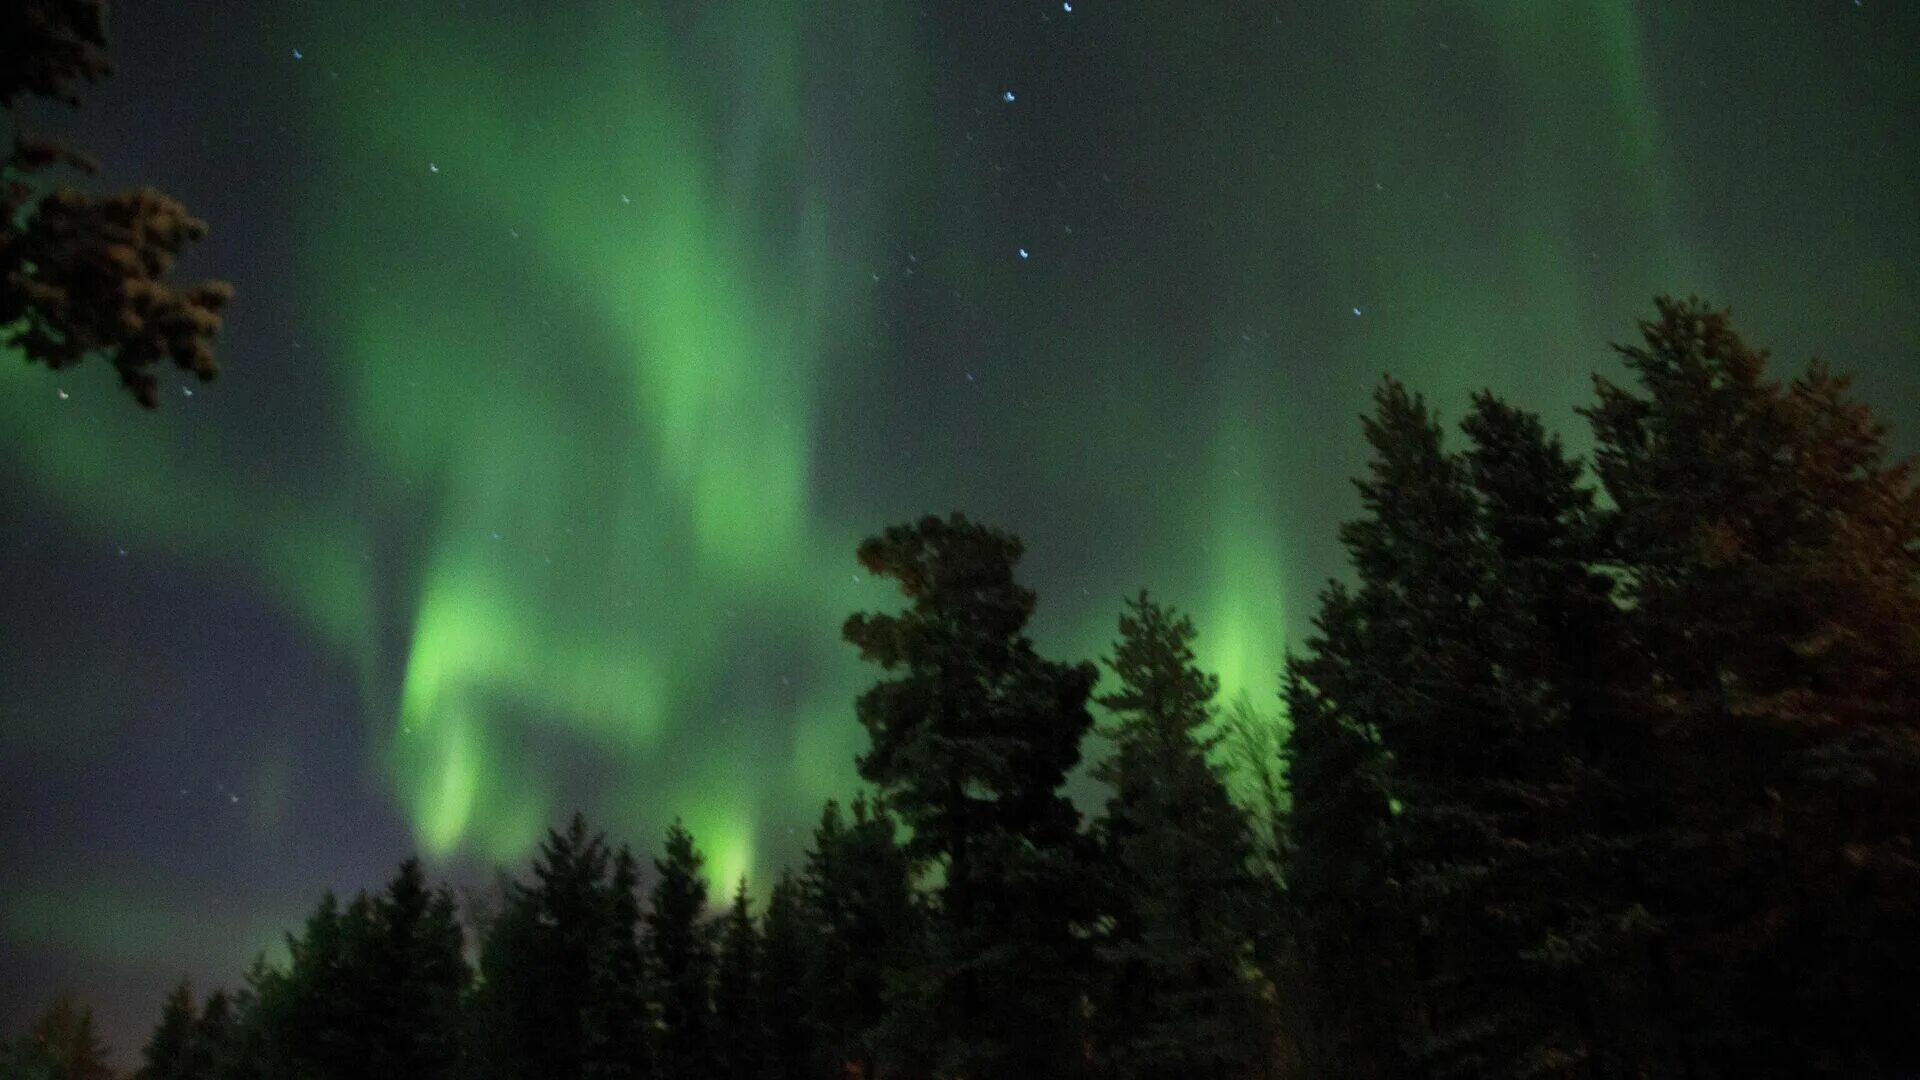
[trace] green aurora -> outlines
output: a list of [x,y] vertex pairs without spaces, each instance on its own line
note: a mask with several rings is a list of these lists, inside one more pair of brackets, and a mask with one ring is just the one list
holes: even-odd
[[[850,794],[862,737],[849,703],[869,678],[836,633],[847,613],[894,602],[852,560],[860,536],[918,513],[959,508],[1026,536],[1044,649],[1075,658],[1104,653],[1122,596],[1143,585],[1193,612],[1225,694],[1271,710],[1278,668],[1339,559],[1332,534],[1362,460],[1356,418],[1380,372],[1392,371],[1457,415],[1469,391],[1489,384],[1550,415],[1580,445],[1570,411],[1656,292],[1698,292],[1723,302],[1788,360],[1831,349],[1911,442],[1919,403],[1920,187],[1913,174],[1920,93],[1887,62],[1834,87],[1689,58],[1704,27],[1735,25],[1792,73],[1816,69],[1843,19],[1877,20],[1855,48],[1865,56],[1912,17],[1835,3],[1804,42],[1730,2],[1670,12],[1620,0],[1388,2],[1274,16],[1262,5],[1007,5],[991,18],[901,5],[778,2],[390,5],[288,5],[241,37],[279,72],[246,75],[287,100],[298,144],[272,165],[276,193],[254,222],[214,219],[216,235],[286,229],[294,263],[240,286],[222,381],[143,416],[112,390],[105,364],[60,374],[0,364],[0,441],[10,492],[30,494],[75,545],[128,547],[190,580],[236,582],[297,629],[319,668],[351,683],[360,714],[340,721],[422,849],[441,863],[516,864],[571,809],[644,846],[680,814],[706,850],[716,893],[792,858],[825,797]],[[113,957],[162,873],[151,867],[99,877],[41,868],[0,896],[0,932]],[[82,740],[111,740],[128,696],[92,677],[112,658],[12,686],[8,702],[62,700]],[[255,833],[295,835],[305,775],[284,752],[254,764]],[[9,720],[5,746],[39,761],[66,753],[41,725]],[[292,328],[247,327],[249,295],[273,292],[296,312]],[[1878,147],[1843,189],[1807,158]],[[238,912],[222,964],[260,948],[257,912]]]

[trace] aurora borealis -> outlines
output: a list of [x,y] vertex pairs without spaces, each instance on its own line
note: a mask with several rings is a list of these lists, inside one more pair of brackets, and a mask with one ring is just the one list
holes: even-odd
[[1122,596],[1143,585],[1192,612],[1226,692],[1269,706],[1282,653],[1331,574],[1362,451],[1356,418],[1381,372],[1394,372],[1455,415],[1485,385],[1546,413],[1580,446],[1573,408],[1657,292],[1701,293],[1790,365],[1817,351],[1847,368],[1908,450],[1920,436],[1920,9],[1887,1],[1472,0],[1346,4],[614,2],[121,0],[114,25],[117,72],[76,114],[37,113],[103,159],[110,183],[155,183],[212,223],[188,270],[235,281],[221,380],[142,414],[97,363],[59,373],[0,363],[0,581],[8,661],[0,678],[0,952],[19,973],[0,1000],[9,1029],[58,985],[86,991],[123,1047],[179,973],[226,983],[324,890],[368,887],[416,847],[454,879],[479,885],[573,808],[642,848],[682,814],[722,884],[791,859],[827,797],[853,791],[854,696],[869,677],[837,635],[846,613],[892,602],[852,560],[858,538],[891,522],[956,508],[1022,535],[1045,650],[1076,659],[1104,652]]

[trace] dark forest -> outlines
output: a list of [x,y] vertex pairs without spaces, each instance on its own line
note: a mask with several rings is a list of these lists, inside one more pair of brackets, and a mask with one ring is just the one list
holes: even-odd
[[[1914,11],[1861,0],[1765,19],[1731,2],[1394,5],[992,3],[964,6],[493,0],[126,4],[127,43],[103,0],[0,0],[0,1080],[1900,1080],[1920,1072],[1920,458],[1912,457],[1920,173]],[[1841,357],[1783,364],[1754,343]]]
[[[802,866],[714,913],[698,838],[676,823],[647,859],[576,818],[548,835],[531,867],[464,911],[410,859],[381,892],[322,899],[279,963],[261,960],[229,990],[176,989],[143,1051],[145,1080],[416,1078],[920,1078],[1902,1077],[1920,1072],[1910,980],[1920,958],[1920,493],[1913,462],[1889,460],[1884,428],[1824,363],[1780,381],[1721,313],[1695,301],[1665,301],[1622,356],[1627,377],[1595,379],[1592,462],[1571,458],[1543,420],[1484,393],[1452,433],[1421,395],[1390,379],[1377,388],[1360,516],[1341,527],[1352,574],[1325,587],[1313,635],[1284,669],[1285,739],[1271,762],[1195,661],[1195,624],[1143,591],[1125,604],[1106,665],[1116,689],[1097,696],[1095,665],[1043,658],[1024,632],[1038,598],[1016,578],[1020,540],[958,514],[893,526],[859,546],[860,564],[898,585],[905,608],[850,616],[842,632],[878,677],[855,705],[870,742],[857,764],[870,792],[824,806]],[[110,1077],[83,1006],[59,1001],[14,1047],[7,1077]],[[1092,769],[1111,794],[1087,817],[1061,791],[1097,723],[1112,748]],[[1279,777],[1277,801],[1234,800],[1225,770],[1237,764]]]

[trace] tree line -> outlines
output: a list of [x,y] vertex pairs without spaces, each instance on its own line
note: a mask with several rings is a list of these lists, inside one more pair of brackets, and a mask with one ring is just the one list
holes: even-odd
[[[675,823],[650,868],[575,817],[487,909],[462,912],[411,860],[380,893],[324,899],[277,964],[258,962],[234,992],[173,992],[144,1051],[143,1080],[604,1078],[730,1080],[1073,1078],[1676,1078],[1920,1076],[1920,860],[1920,490],[1912,462],[1892,460],[1884,427],[1824,363],[1780,383],[1719,310],[1665,299],[1622,356],[1630,380],[1595,379],[1592,463],[1578,461],[1538,417],[1482,392],[1460,424],[1461,450],[1423,397],[1388,379],[1376,391],[1359,515],[1340,530],[1352,573],[1324,588],[1312,631],[1280,673],[1285,735],[1271,753],[1196,661],[1193,622],[1143,592],[1125,603],[1101,694],[1095,665],[1044,658],[1025,633],[1037,597],[1016,579],[1019,540],[956,514],[892,527],[859,546],[860,562],[900,586],[903,610],[853,615],[842,631],[878,676],[855,705],[870,742],[857,763],[868,792],[825,808],[804,857],[755,902],[744,882],[716,914],[695,836]],[[84,1011],[64,1002],[14,1047],[8,1076],[104,1077]],[[1098,713],[1108,751],[1092,768],[1109,793],[1090,821],[1062,792]],[[1268,797],[1235,801],[1224,762],[1236,756]]]

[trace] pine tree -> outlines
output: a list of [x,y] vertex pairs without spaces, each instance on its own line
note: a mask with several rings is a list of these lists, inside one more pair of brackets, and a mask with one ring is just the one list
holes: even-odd
[[662,1029],[657,1059],[662,1076],[685,1080],[718,1080],[712,1008],[713,948],[702,919],[709,885],[703,875],[704,861],[687,829],[676,819],[665,836],[665,858],[654,860],[657,875],[646,917],[648,950],[655,974]]
[[205,1074],[195,1074],[192,1069],[199,1014],[189,981],[183,978],[168,995],[163,1004],[161,1019],[142,1051],[141,1080],[196,1080]]
[[1440,426],[1422,399],[1390,379],[1376,392],[1376,412],[1363,423],[1373,454],[1367,478],[1358,482],[1364,513],[1340,529],[1360,584],[1352,599],[1351,652],[1341,658],[1349,669],[1333,679],[1325,669],[1308,669],[1308,680],[1365,730],[1377,733],[1390,763],[1391,792],[1400,809],[1392,828],[1397,887],[1380,898],[1396,906],[1401,926],[1423,928],[1413,945],[1413,990],[1422,1020],[1413,1048],[1424,1069],[1439,1076],[1500,1074],[1500,1046],[1521,1022],[1491,988],[1510,973],[1511,955],[1497,942],[1477,900],[1501,855],[1502,839],[1525,811],[1523,796],[1500,787],[1511,717],[1499,707],[1498,678],[1482,637],[1487,630],[1485,604],[1493,570],[1477,527],[1477,508],[1462,461],[1445,451]]
[[1637,345],[1620,349],[1639,392],[1597,379],[1599,403],[1587,413],[1597,441],[1597,470],[1616,509],[1608,517],[1624,570],[1631,629],[1653,663],[1641,704],[1659,733],[1663,778],[1673,795],[1657,912],[1672,928],[1659,957],[1663,1011],[1674,1018],[1683,1067],[1696,1075],[1900,1075],[1920,1069],[1899,987],[1920,959],[1920,867],[1912,848],[1920,807],[1920,504],[1911,463],[1890,464],[1884,430],[1823,363],[1784,387],[1766,378],[1766,355],[1741,341],[1726,315],[1699,302],[1663,299]]
[[287,935],[288,960],[284,968],[262,968],[256,971],[261,1065],[263,1074],[332,1079],[352,1075],[361,1065],[358,1036],[365,1026],[363,984],[357,984],[349,957],[358,952],[370,919],[364,897],[344,910],[330,891],[324,895],[301,933]]
[[1307,713],[1330,710],[1358,733],[1377,738],[1395,813],[1389,832],[1393,887],[1383,892],[1405,943],[1418,1011],[1409,1046],[1421,1072],[1437,1076],[1586,1076],[1624,1048],[1601,1034],[1597,1002],[1616,987],[1600,973],[1634,948],[1632,898],[1609,894],[1619,881],[1609,865],[1631,841],[1623,818],[1601,820],[1616,798],[1598,761],[1581,756],[1624,733],[1599,728],[1604,681],[1573,650],[1594,661],[1609,653],[1577,637],[1606,630],[1606,579],[1591,572],[1590,494],[1578,487],[1578,471],[1533,419],[1483,394],[1466,426],[1478,449],[1466,459],[1445,450],[1439,423],[1422,400],[1389,379],[1365,428],[1374,452],[1369,477],[1359,484],[1365,513],[1341,529],[1360,582],[1357,593],[1329,592],[1313,658],[1301,667]]
[[240,1075],[236,1069],[238,1042],[241,1035],[240,1018],[236,1013],[234,998],[225,991],[216,990],[207,997],[198,1020],[191,1045],[192,1051],[182,1075],[200,1080],[239,1080]]
[[1094,773],[1114,790],[1098,829],[1109,919],[1098,943],[1102,970],[1094,1007],[1100,1012],[1100,1044],[1107,1071],[1119,1079],[1251,1075],[1263,1052],[1264,1018],[1250,968],[1254,921],[1260,890],[1252,870],[1253,844],[1249,824],[1207,756],[1217,742],[1212,728],[1217,680],[1197,668],[1191,648],[1196,633],[1190,621],[1150,600],[1145,592],[1129,600],[1110,664],[1121,686],[1100,700],[1118,719],[1109,733],[1116,750]]
[[912,1072],[925,1050],[918,1009],[900,1006],[898,999],[915,988],[910,976],[922,958],[922,918],[913,893],[910,858],[899,842],[894,818],[861,795],[853,801],[850,819],[833,800],[826,803],[806,858],[800,888],[805,917],[815,938],[809,961],[808,996],[812,1040],[817,1042],[819,1074],[839,1076],[851,1070],[870,1076],[880,1072]]
[[372,1026],[360,1034],[370,1047],[362,1066],[365,1077],[420,1080],[449,1080],[459,1074],[462,1054],[462,1004],[470,980],[462,934],[451,896],[444,890],[430,890],[418,859],[407,859],[383,893],[372,904],[373,931],[364,960]]
[[1305,655],[1288,660],[1285,695],[1289,726],[1283,750],[1289,795],[1281,861],[1291,942],[1284,986],[1304,1075],[1383,1080],[1413,1076],[1406,1049],[1412,1034],[1413,927],[1395,900],[1399,872],[1388,761],[1376,729],[1364,719],[1366,681],[1355,679],[1362,632],[1352,594],[1336,583],[1326,588]]
[[56,370],[92,356],[106,356],[118,369],[122,384],[148,409],[159,404],[158,368],[169,362],[205,381],[216,377],[214,343],[233,287],[219,280],[181,287],[170,280],[175,257],[187,245],[206,236],[207,226],[177,201],[151,188],[92,197],[66,185],[52,188],[41,174],[54,166],[91,174],[95,162],[58,140],[29,130],[16,111],[21,98],[41,97],[77,106],[81,84],[96,82],[108,73],[106,0],[15,0],[0,6],[0,103],[15,137],[0,158],[0,344]]
[[219,990],[209,995],[203,1008],[196,1005],[189,981],[184,978],[164,1000],[161,1019],[142,1051],[142,1066],[137,1075],[142,1080],[223,1080],[233,1075],[230,1064],[236,1032],[231,997]]
[[12,1080],[114,1080],[114,1073],[106,1061],[109,1051],[95,1030],[91,1009],[80,1005],[70,996],[62,995],[54,1000],[21,1038],[0,1057],[0,1075]]
[[604,943],[595,956],[592,992],[583,1025],[586,1033],[584,1075],[591,1080],[635,1080],[652,1075],[650,1013],[646,997],[645,960],[640,941],[639,869],[632,852],[623,845],[615,855],[608,890],[609,921],[604,932]]
[[954,515],[891,528],[860,545],[860,561],[872,574],[894,578],[911,605],[901,614],[855,614],[842,633],[889,676],[860,696],[856,711],[871,740],[857,765],[912,829],[909,848],[920,861],[941,867],[936,958],[920,970],[920,990],[903,998],[930,1003],[931,1045],[940,1073],[969,1078],[1019,1075],[1037,1080],[1071,1074],[1085,1055],[1074,1020],[1080,1013],[1085,960],[1075,924],[1090,918],[1092,905],[1075,808],[1059,791],[1092,721],[1087,706],[1095,669],[1043,660],[1023,632],[1036,600],[1012,575],[1022,547],[1014,537]]
[[1602,570],[1601,521],[1579,465],[1536,417],[1482,392],[1462,425],[1472,444],[1464,456],[1480,508],[1481,530],[1495,568],[1480,604],[1481,640],[1495,671],[1493,707],[1506,726],[1482,789],[1522,805],[1500,819],[1499,849],[1473,896],[1491,964],[1508,965],[1506,976],[1480,991],[1516,1021],[1512,1034],[1493,1049],[1500,1071],[1514,1075],[1638,1077],[1652,1068],[1657,1051],[1647,1040],[1645,948],[1658,927],[1647,910],[1644,866],[1657,824],[1651,729],[1631,701],[1640,666],[1612,596],[1615,581]]
[[632,965],[622,943],[633,927],[621,919],[632,910],[620,900],[621,887],[635,884],[631,870],[617,882],[615,859],[601,835],[590,832],[583,817],[576,813],[565,831],[550,831],[535,861],[532,884],[505,883],[502,909],[490,929],[481,953],[481,985],[473,1007],[478,1064],[485,1074],[505,1078],[536,1076],[573,1080],[612,1065],[620,1054],[638,1054],[634,1047],[610,1045],[616,1012],[601,996],[622,994],[631,987],[606,972],[606,964]]
[[[208,1045],[216,1048],[213,1075],[218,1080],[274,1080],[273,1041],[282,1026],[277,1013],[281,973],[262,956],[256,957],[243,976],[240,987],[231,995],[231,1016],[215,1011],[212,997],[202,1017],[210,1036],[224,1029],[224,1038],[210,1039]],[[224,1003],[228,998],[215,994]]]
[[743,876],[720,927],[713,992],[716,1075],[756,1080],[766,1068],[767,1028],[761,1006],[761,939],[751,912],[746,882]]
[[257,996],[248,1025],[255,1027],[261,1069],[266,1075],[331,1080],[351,1077],[384,1080],[448,1078],[459,1075],[464,1025],[460,1010],[470,977],[451,897],[443,890],[430,890],[417,860],[408,860],[380,895],[359,894],[344,909],[329,892],[299,935],[289,937],[289,962],[283,970],[261,968],[254,978]]
[[816,1054],[812,1037],[814,1021],[808,991],[808,973],[819,942],[807,921],[801,883],[788,871],[784,871],[770,893],[763,919],[761,979],[759,985],[759,1009],[766,1027],[766,1061],[761,1075],[766,1080],[804,1080],[815,1075]]

